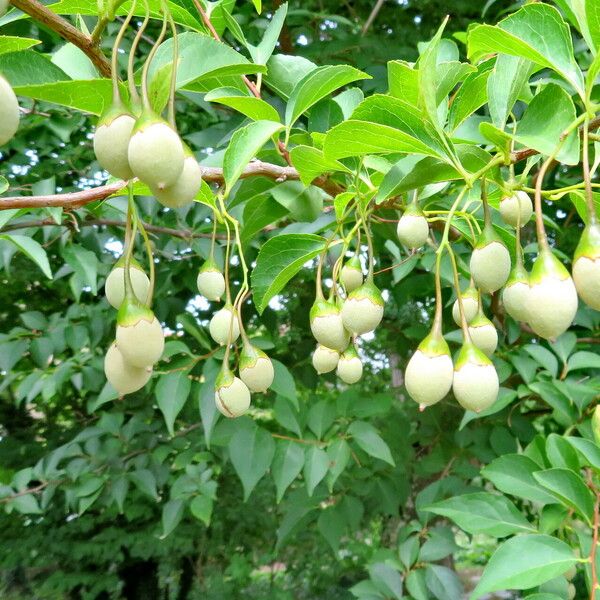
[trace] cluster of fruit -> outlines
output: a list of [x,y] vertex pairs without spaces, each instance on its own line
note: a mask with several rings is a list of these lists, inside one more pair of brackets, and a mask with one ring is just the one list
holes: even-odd
[[[407,365],[405,380],[408,393],[423,409],[442,400],[452,388],[456,400],[465,408],[479,412],[489,407],[496,400],[499,388],[498,377],[490,358],[498,345],[498,333],[493,323],[483,312],[482,293],[494,293],[502,288],[502,299],[505,310],[512,318],[522,323],[538,336],[547,339],[555,339],[567,330],[572,323],[578,307],[578,294],[591,308],[600,309],[600,229],[594,217],[584,231],[576,252],[573,267],[573,278],[551,251],[542,226],[538,231],[539,254],[529,274],[524,266],[519,230],[530,221],[534,211],[531,198],[522,190],[501,199],[499,208],[503,221],[517,230],[516,264],[512,271],[510,254],[505,244],[492,227],[488,207],[484,201],[485,225],[470,257],[471,284],[463,293],[458,290],[452,312],[455,321],[463,330],[463,345],[453,362],[447,342],[442,338],[440,321],[436,318],[431,332],[421,343]],[[399,221],[398,230],[399,239],[412,248],[424,243],[427,236],[427,218],[412,206]]]
[[[6,79],[0,73],[0,145],[4,145],[12,139],[18,129],[19,123],[19,107],[17,99],[12,88]],[[2,12],[0,6],[0,14]]]

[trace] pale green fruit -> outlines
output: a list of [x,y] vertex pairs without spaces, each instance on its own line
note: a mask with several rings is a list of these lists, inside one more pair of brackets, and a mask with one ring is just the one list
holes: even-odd
[[221,345],[225,345],[233,343],[238,339],[240,333],[240,329],[237,315],[234,311],[232,305],[227,305],[215,313],[210,321],[209,328],[210,334],[214,341]]
[[494,240],[482,246],[478,246],[473,250],[470,261],[470,268],[471,274],[478,288],[484,292],[493,292],[501,288],[507,282],[511,268],[511,261],[509,251],[503,243]]
[[13,138],[19,126],[19,107],[17,99],[12,88],[6,79],[0,75],[0,145],[5,144]]
[[593,413],[591,422],[592,428],[592,432],[594,436],[596,443],[600,445],[600,405],[596,405],[594,409],[594,413]]
[[577,570],[575,566],[572,566],[571,568],[564,573],[564,577],[569,581],[573,579],[576,575],[577,574]]
[[136,367],[130,364],[125,361],[115,342],[113,342],[106,353],[104,363],[104,371],[107,379],[110,383],[120,395],[132,393],[142,388],[148,382],[152,375],[152,367]]
[[499,390],[499,379],[495,368],[487,356],[472,344],[464,344],[459,353],[456,363],[453,381],[453,392],[458,402],[463,408],[477,412],[487,409],[496,401]]
[[569,583],[567,589],[568,600],[574,600],[576,596],[577,592],[575,585],[573,583]]
[[135,122],[135,118],[126,112],[117,115],[113,118],[109,118],[99,124],[96,129],[93,142],[94,152],[100,165],[114,177],[126,180],[133,178],[133,173],[128,162],[128,148]]
[[0,0],[0,17],[2,17],[6,12],[8,8],[8,0]]
[[217,386],[215,393],[215,403],[218,410],[225,416],[229,418],[236,418],[246,413],[250,406],[251,398],[250,392],[246,384],[240,379],[236,377],[232,377]]
[[528,310],[530,287],[528,282],[522,281],[515,281],[507,284],[502,293],[502,300],[507,313],[516,321],[527,322],[529,315]]
[[[105,294],[108,301],[114,308],[118,310],[123,302],[125,295],[125,270],[124,266],[115,266],[107,277],[105,284]],[[133,294],[140,302],[144,303],[148,295],[150,284],[149,279],[143,270],[138,265],[132,264],[130,270],[130,274]]]
[[340,355],[338,351],[326,347],[318,344],[312,357],[312,363],[318,374],[321,374],[333,371],[337,366],[339,361]]
[[202,171],[197,161],[193,155],[187,155],[184,161],[183,170],[174,184],[163,189],[152,189],[157,200],[164,206],[171,208],[178,208],[190,203],[194,200],[200,189],[202,181]]
[[341,352],[347,347],[350,336],[343,323],[339,308],[333,303],[322,300],[317,300],[311,309],[310,314],[310,321],[311,331],[318,343],[324,346]]
[[451,389],[454,373],[454,369],[448,346],[444,340],[430,334],[421,343],[409,361],[405,373],[405,386],[411,398],[418,403],[422,410],[426,407],[435,404],[443,399]]
[[352,292],[344,302],[341,310],[341,314],[344,326],[349,331],[357,335],[360,335],[374,330],[382,320],[384,312],[384,301],[380,291],[373,283],[367,282]]
[[600,310],[600,225],[595,223],[587,226],[582,234],[580,241],[576,249],[573,266],[573,279],[578,293],[580,297],[587,305],[596,310]]
[[200,293],[202,295],[210,301],[218,301],[223,295],[225,291],[225,280],[223,275],[215,266],[215,270],[202,268],[199,272],[197,279],[197,286]]
[[533,207],[531,199],[526,192],[519,190],[511,196],[503,198],[500,202],[500,213],[505,223],[516,228],[519,221],[521,227],[527,224],[531,218],[533,213]]
[[152,320],[141,318],[129,325],[117,324],[116,339],[117,346],[125,361],[136,367],[147,367],[152,365],[160,359],[164,348],[164,334],[161,326],[158,320],[153,316]]
[[426,218],[422,215],[405,213],[400,219],[397,226],[397,236],[402,244],[412,249],[420,248],[427,242],[429,235],[429,225]]
[[[468,288],[465,292],[461,294],[462,297],[463,309],[465,313],[465,317],[468,325],[473,319],[478,311],[479,307],[478,292],[473,288]],[[452,315],[455,322],[459,327],[461,326],[460,307],[458,299],[453,303]]]
[[241,380],[244,382],[251,392],[264,392],[272,385],[274,378],[274,368],[271,360],[264,352],[257,348],[245,346],[240,357],[240,365],[239,372]]
[[546,339],[555,339],[567,330],[572,323],[578,308],[578,297],[574,282],[566,269],[551,252],[541,252],[532,269],[527,307],[528,313],[528,323],[537,335]]
[[344,382],[351,385],[357,382],[361,379],[363,371],[363,366],[361,361],[353,347],[351,347],[340,356],[336,372],[337,376]]
[[474,344],[478,348],[487,356],[491,356],[496,350],[498,343],[498,333],[492,322],[484,316],[480,316],[475,318],[469,327],[469,333]]
[[364,280],[361,266],[359,258],[354,255],[342,268],[340,274],[340,281],[347,293],[350,293],[362,285]]
[[154,190],[162,190],[176,183],[183,170],[185,157],[183,145],[177,133],[164,121],[151,118],[144,120],[141,116],[142,122],[138,121],[131,137],[128,149],[128,159],[131,169],[135,175]]

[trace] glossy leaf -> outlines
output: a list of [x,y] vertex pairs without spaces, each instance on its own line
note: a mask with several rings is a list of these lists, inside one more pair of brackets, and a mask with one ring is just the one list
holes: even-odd
[[157,403],[164,417],[170,435],[174,435],[174,424],[176,419],[186,402],[191,389],[191,382],[186,371],[180,371],[173,373],[169,373],[160,377],[156,387],[156,395]]
[[277,443],[277,447],[275,453],[271,470],[277,493],[277,502],[279,503],[288,487],[296,478],[300,473],[304,465],[304,449],[300,443],[284,440]]
[[35,240],[27,236],[15,234],[0,234],[0,239],[8,241],[15,246],[36,264],[48,278],[52,279],[52,274],[46,252],[42,246]]
[[381,437],[376,429],[370,424],[364,421],[354,421],[348,429],[348,433],[359,446],[363,450],[369,455],[382,460],[393,466],[396,464],[391,454],[389,447]]

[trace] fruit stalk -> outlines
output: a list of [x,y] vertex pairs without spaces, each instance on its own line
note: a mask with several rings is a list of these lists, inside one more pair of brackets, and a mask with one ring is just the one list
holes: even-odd
[[150,20],[150,16],[148,0],[144,0],[145,10],[145,14],[144,19],[133,40],[132,43],[128,60],[127,72],[130,101],[133,107],[139,107],[140,103],[140,97],[135,83],[134,72],[134,67],[135,55],[140,42],[146,28]]
[[167,17],[166,12],[163,11],[162,27],[158,37],[153,45],[143,66],[141,79],[142,93],[142,102],[145,110],[152,111],[148,93],[148,74],[149,68],[159,47],[163,41],[166,33],[167,25]]
[[113,105],[122,103],[119,87],[118,64],[118,53],[120,45],[132,19],[137,4],[137,0],[134,0],[131,7],[118,32],[112,49],[111,62],[111,75],[113,91]]
[[583,147],[582,154],[582,166],[585,189],[585,195],[588,214],[588,225],[594,225],[597,223],[597,214],[593,199],[590,168],[589,153],[589,133],[588,129],[589,125],[589,117],[584,122],[582,140]]
[[171,13],[165,1],[163,3],[163,8],[168,16],[169,21],[172,32],[173,48],[173,65],[171,75],[169,96],[168,103],[168,121],[173,128],[176,129],[175,110],[175,98],[177,75],[177,71],[179,55],[178,48],[178,38],[177,29]]

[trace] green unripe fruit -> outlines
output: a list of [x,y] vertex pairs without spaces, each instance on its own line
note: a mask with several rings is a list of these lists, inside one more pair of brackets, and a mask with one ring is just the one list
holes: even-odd
[[360,335],[374,330],[382,320],[384,312],[384,301],[380,291],[372,282],[367,282],[349,294],[342,307],[341,314],[345,328],[356,335]]
[[515,192],[512,196],[502,198],[500,202],[500,211],[502,218],[506,224],[510,225],[516,228],[518,224],[522,227],[528,223],[532,216],[533,212],[533,207],[531,199],[526,192],[520,190]]
[[567,270],[548,249],[540,253],[533,266],[530,279],[530,291],[528,297],[528,323],[538,336],[548,339],[555,339],[567,330],[573,321],[578,307],[578,300],[577,293],[574,283]]
[[176,183],[183,170],[185,157],[183,145],[178,135],[169,124],[156,115],[143,112],[135,125],[128,149],[128,159],[130,167],[135,175],[154,190],[162,190]]
[[592,224],[587,226],[582,234],[580,241],[576,249],[573,266],[573,279],[578,293],[580,297],[587,305],[596,310],[600,310],[600,225],[596,224]]
[[427,242],[429,235],[429,225],[422,211],[415,202],[411,202],[397,224],[397,235],[401,243],[409,248],[414,249],[421,247]]
[[228,370],[223,370],[217,379],[215,389],[215,403],[218,410],[225,416],[229,418],[235,418],[244,414],[249,409],[251,400],[251,395],[249,390],[245,383],[240,379],[236,377]]
[[316,348],[312,358],[312,364],[318,374],[321,374],[333,371],[337,366],[339,361],[340,355],[338,351],[331,349],[319,344]]
[[215,263],[212,259],[208,259],[200,269],[197,278],[197,286],[200,293],[202,295],[210,301],[218,301],[223,295],[225,291],[225,280],[223,275]]
[[419,404],[421,410],[440,401],[447,395],[451,388],[454,374],[454,369],[448,346],[443,338],[430,334],[421,343],[409,361],[405,373],[405,385],[408,393],[413,400]]
[[348,260],[341,270],[340,275],[340,281],[347,293],[350,293],[362,285],[364,280],[363,276],[362,267],[359,259],[357,256],[353,256],[350,260]]
[[122,106],[116,106],[110,108],[100,119],[95,132],[93,142],[94,152],[101,167],[117,178],[127,180],[133,178],[133,173],[130,167],[128,157],[128,149],[135,122],[135,118]]
[[568,600],[574,600],[576,596],[577,592],[576,588],[573,583],[569,583],[567,589]]
[[125,361],[134,366],[141,368],[151,366],[159,360],[164,349],[164,335],[161,325],[150,309],[133,300],[125,299],[118,312],[117,320],[116,343]]
[[310,314],[310,325],[312,333],[318,343],[324,346],[341,352],[348,346],[349,338],[349,333],[344,327],[340,310],[334,303],[323,300],[317,300],[311,309]]
[[12,88],[6,79],[0,75],[0,145],[3,145],[12,139],[18,128],[19,124],[19,107],[17,99]]
[[339,378],[346,383],[351,385],[357,382],[361,379],[363,371],[363,365],[354,347],[350,346],[340,357],[337,367],[336,373]]
[[600,405],[596,405],[592,418],[591,422],[593,435],[596,442],[596,444],[600,445]]
[[506,285],[502,293],[502,300],[506,311],[514,320],[526,323],[528,320],[528,309],[530,288],[529,281],[529,274],[521,267],[517,266],[512,272]]
[[262,350],[246,344],[241,354],[240,359],[239,372],[241,380],[244,382],[251,392],[264,392],[272,385],[274,378],[274,367],[269,357]]
[[221,345],[225,345],[233,343],[238,339],[240,332],[238,317],[232,306],[228,304],[214,314],[210,322],[209,327],[210,334],[214,341]]
[[[125,261],[123,256],[116,264],[108,276],[105,283],[105,294],[108,301],[114,308],[118,310],[123,302],[125,295]],[[149,279],[138,262],[132,259],[130,263],[130,275],[133,293],[136,299],[143,303],[145,303],[149,291],[150,283]]]
[[496,370],[489,358],[480,350],[471,343],[464,343],[459,353],[455,366],[453,382],[453,392],[458,402],[463,408],[477,412],[487,409],[496,401],[499,389],[499,382]]
[[472,320],[469,326],[469,333],[474,344],[478,348],[487,356],[491,356],[496,350],[498,343],[498,333],[492,322],[481,312]]
[[475,248],[472,253],[470,261],[470,271],[477,287],[484,292],[494,292],[502,287],[508,279],[511,268],[511,261],[509,251],[500,239],[491,229],[486,229],[483,233]]
[[[465,292],[461,293],[463,308],[467,324],[471,322],[477,313],[479,308],[479,296],[477,290],[470,286]],[[458,299],[453,303],[452,315],[455,322],[459,327],[461,326],[460,305]]]
[[148,382],[152,375],[152,367],[136,367],[126,362],[118,348],[116,342],[113,342],[106,353],[104,363],[104,371],[108,381],[120,395],[132,393],[142,388]]
[[193,201],[200,189],[202,181],[202,171],[196,159],[188,149],[183,166],[183,170],[174,184],[163,189],[152,189],[156,198],[162,205],[173,209],[181,207]]

